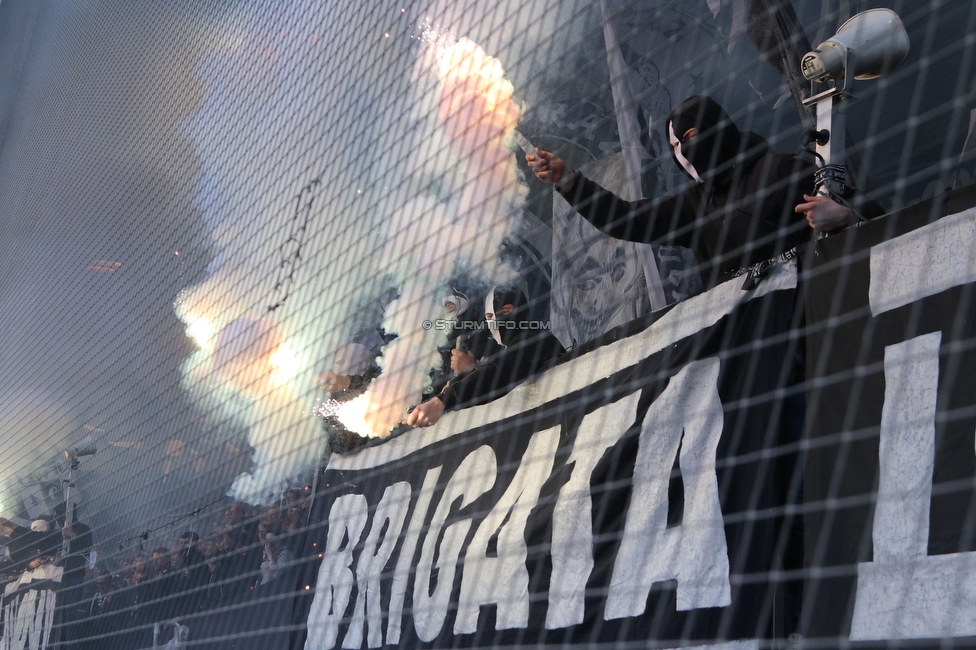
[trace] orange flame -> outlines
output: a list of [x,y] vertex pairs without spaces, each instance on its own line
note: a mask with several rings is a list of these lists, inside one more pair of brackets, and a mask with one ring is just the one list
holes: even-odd
[[[438,105],[438,116],[457,153],[466,157],[476,152],[483,157],[487,148],[497,148],[500,156],[511,154],[501,142],[517,124],[521,111],[519,107],[512,99],[514,88],[504,75],[504,71],[499,60],[486,54],[481,47],[469,39],[461,38],[455,43],[438,51],[437,73],[441,83]],[[489,165],[498,162],[493,155]]]

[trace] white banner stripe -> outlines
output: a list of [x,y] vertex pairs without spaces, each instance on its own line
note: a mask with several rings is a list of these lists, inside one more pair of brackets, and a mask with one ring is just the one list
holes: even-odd
[[869,303],[873,317],[960,285],[976,282],[976,208],[957,214],[945,217],[933,223],[871,248],[870,259]]

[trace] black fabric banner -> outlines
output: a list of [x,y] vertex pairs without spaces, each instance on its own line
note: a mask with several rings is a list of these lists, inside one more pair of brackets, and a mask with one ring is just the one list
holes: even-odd
[[17,579],[6,584],[3,591],[2,610],[2,625],[0,625],[0,650],[23,650],[48,647],[51,642],[55,624],[57,593],[61,586],[63,571],[61,567],[51,564],[46,564],[36,568],[24,571]]
[[492,404],[451,414],[431,429],[416,430],[351,456],[333,456],[323,477],[327,492],[317,501],[318,527],[310,531],[308,551],[321,554],[308,621],[306,648],[413,647],[476,647],[525,644],[563,646],[637,642],[645,648],[729,641],[719,647],[749,648],[775,631],[782,586],[771,580],[786,544],[783,517],[796,446],[795,427],[785,425],[794,342],[786,333],[795,310],[796,263],[777,265],[753,290],[742,290],[745,278],[739,277],[644,321],[635,323],[565,357],[556,367]]
[[870,644],[887,640],[956,638],[956,645],[971,645],[976,632],[976,519],[973,487],[976,482],[976,386],[971,371],[976,364],[976,253],[976,213],[967,209],[976,203],[976,193],[970,190],[926,203],[818,243],[807,283],[809,448],[805,472],[806,584],[804,622],[806,634],[834,647],[837,638]]

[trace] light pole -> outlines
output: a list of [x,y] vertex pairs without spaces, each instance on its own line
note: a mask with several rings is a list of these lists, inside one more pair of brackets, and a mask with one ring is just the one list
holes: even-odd
[[[75,472],[79,465],[79,458],[94,455],[96,451],[96,447],[90,436],[84,439],[81,444],[63,451],[69,463],[68,476],[64,490],[65,508],[65,517],[62,529],[71,525],[73,516],[72,500],[75,487]],[[69,553],[70,539],[63,536],[62,543],[62,557],[66,557]]]
[[801,61],[801,70],[807,80],[813,82],[834,81],[833,86],[804,100],[806,106],[816,106],[817,125],[815,134],[816,152],[823,163],[816,176],[816,193],[843,199],[847,186],[852,186],[845,167],[846,145],[846,105],[854,97],[852,93],[854,81],[874,79],[895,69],[907,56],[910,44],[904,26],[896,13],[888,9],[873,9],[858,14],[844,23],[835,35],[804,56]]

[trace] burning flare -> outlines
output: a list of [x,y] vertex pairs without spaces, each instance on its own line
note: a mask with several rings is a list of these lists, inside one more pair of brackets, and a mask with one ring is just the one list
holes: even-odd
[[440,82],[436,105],[438,122],[464,167],[468,179],[458,201],[449,207],[418,198],[390,217],[389,230],[396,234],[387,241],[386,259],[409,255],[411,274],[401,285],[399,298],[388,306],[383,325],[385,331],[397,333],[397,338],[385,347],[380,362],[383,371],[366,393],[339,408],[338,418],[347,429],[364,435],[385,437],[406,415],[409,407],[419,402],[431,370],[442,363],[437,347],[445,341],[446,332],[423,328],[423,322],[446,317],[440,299],[453,274],[461,270],[474,277],[493,282],[503,281],[512,271],[503,269],[497,250],[515,225],[515,215],[524,198],[524,189],[518,184],[515,158],[507,143],[522,111],[512,98],[513,90],[500,63],[468,38],[456,39],[427,28],[420,37],[436,56],[434,70]]

